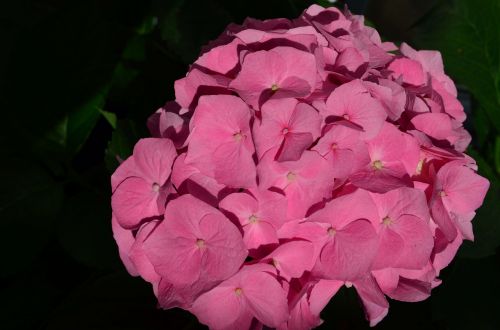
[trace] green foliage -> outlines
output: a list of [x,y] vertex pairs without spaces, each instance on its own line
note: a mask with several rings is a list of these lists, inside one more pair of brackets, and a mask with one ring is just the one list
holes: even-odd
[[105,154],[105,159],[106,165],[110,172],[114,171],[118,165],[132,154],[133,148],[139,137],[136,126],[133,121],[127,120],[120,120],[117,125],[116,129],[113,131],[111,139],[108,144]]
[[458,259],[450,270],[448,281],[444,283],[435,290],[435,294],[431,299],[434,320],[445,320],[449,329],[496,329],[500,328],[500,320],[498,317],[498,296],[500,293],[500,260],[495,256],[484,259]]
[[[68,114],[67,119],[63,121],[67,126],[64,130],[66,135],[63,141],[67,151],[71,155],[76,154],[84,144],[97,123],[97,122],[101,115],[107,92],[107,87],[104,90],[99,92],[83,105],[79,107],[72,112]],[[111,115],[107,115],[109,119]]]
[[[108,190],[100,191],[83,190],[77,194],[66,199],[58,222],[57,231],[58,241],[67,253],[76,260],[89,267],[101,269],[108,269],[119,268],[120,262],[118,256],[109,221],[103,221],[109,218],[110,212],[109,197],[110,191]],[[91,238],[91,244],[89,244],[89,238]]]
[[446,70],[459,82],[467,86],[486,113],[492,125],[500,132],[500,25],[497,18],[500,13],[500,2],[488,0],[469,1],[465,0],[455,0],[452,5],[445,5],[437,9],[422,28],[430,27],[433,33],[419,33],[417,40],[419,44],[431,49],[438,49],[442,52],[446,66]]
[[6,158],[3,162],[0,178],[2,185],[0,197],[0,222],[4,234],[0,242],[0,258],[2,262],[0,269],[0,277],[11,276],[30,267],[36,260],[45,246],[49,243],[52,233],[52,225],[60,210],[63,198],[62,186],[51,177],[48,171],[32,160],[24,158]]
[[67,330],[69,325],[72,330],[103,329],[143,329],[152,330],[175,329],[199,329],[198,323],[195,317],[187,313],[180,314],[174,310],[165,311],[156,307],[150,285],[137,278],[132,278],[128,274],[118,273],[112,273],[108,275],[92,279],[74,291],[64,301],[49,319],[46,329],[53,330]]

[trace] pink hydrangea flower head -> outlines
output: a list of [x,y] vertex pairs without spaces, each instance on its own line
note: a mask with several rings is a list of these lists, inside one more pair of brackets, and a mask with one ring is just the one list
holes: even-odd
[[378,324],[389,312],[388,298],[408,302],[426,300],[440,283],[440,273],[453,259],[464,240],[474,240],[473,219],[488,190],[489,182],[478,175],[475,160],[464,153],[472,139],[463,126],[466,116],[453,81],[446,75],[440,52],[414,49],[408,45],[383,42],[376,30],[365,25],[363,17],[352,15],[349,11],[312,5],[298,19],[245,20],[242,25],[231,24],[220,37],[206,45],[185,76],[174,83],[175,98],[151,115],[146,123],[153,137],[138,140],[132,155],[123,161],[111,177],[112,228],[119,255],[128,272],[150,283],[161,308],[180,308],[193,313],[201,323],[212,329],[259,329],[266,328],[307,330],[322,325],[321,312],[343,286],[357,291],[370,326]]

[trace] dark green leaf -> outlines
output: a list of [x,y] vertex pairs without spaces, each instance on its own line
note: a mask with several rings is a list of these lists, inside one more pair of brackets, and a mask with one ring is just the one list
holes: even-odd
[[496,170],[497,173],[500,174],[500,136],[499,134],[496,138],[495,146],[494,155]]
[[[192,0],[188,1],[180,0],[176,0],[171,5],[171,9],[160,20],[160,27],[163,38],[172,49],[187,63],[193,62],[201,51],[201,46],[206,45],[209,41],[214,39],[223,32],[226,26],[232,21],[232,17],[228,12],[225,7],[215,0]],[[206,15],[207,12],[211,12],[211,15]]]
[[3,329],[16,330],[35,329],[39,328],[39,326],[57,303],[60,293],[49,281],[39,274],[29,274],[29,276],[24,276],[16,278],[10,285],[0,290],[0,296],[2,297],[0,301],[0,323]]
[[71,156],[76,154],[84,144],[97,122],[101,114],[100,110],[103,106],[107,95],[107,87],[101,91],[84,104],[68,115],[67,126],[66,133],[67,131],[66,148]]
[[489,143],[488,139],[490,134],[493,129],[485,110],[480,108],[481,109],[474,109],[472,115],[473,125],[474,139],[473,144],[479,146],[484,146]]
[[156,16],[148,16],[139,27],[137,30],[137,34],[142,35],[147,35],[153,32],[154,30],[158,24],[158,17]]
[[0,191],[0,221],[4,235],[0,241],[0,258],[2,262],[0,269],[0,277],[14,274],[31,266],[48,242],[53,230],[53,223],[59,212],[63,197],[62,186],[54,181],[46,170],[30,160],[9,158],[3,161],[0,177],[2,184]]
[[136,36],[132,38],[131,38],[126,47],[123,54],[123,59],[125,60],[138,61],[143,61],[146,59],[145,48],[145,38],[142,36]]
[[136,126],[132,121],[128,120],[121,120],[118,121],[116,130],[113,132],[111,140],[108,145],[106,152],[105,159],[107,168],[112,172],[122,161],[129,157],[132,153],[133,148],[139,137]]
[[488,0],[471,1],[467,0],[456,0],[449,4],[443,5],[440,9],[435,11],[423,24],[416,29],[417,35],[416,41],[419,48],[436,49],[441,51],[444,58],[445,70],[469,89],[485,111],[492,125],[500,132],[500,20],[500,2]]
[[101,114],[111,126],[114,129],[116,129],[117,119],[116,114],[111,112],[106,111],[101,109],[99,109],[99,110]]
[[156,308],[156,301],[151,286],[142,280],[133,278],[127,274],[116,274],[107,276],[88,283],[72,293],[54,314],[50,320],[47,329],[52,330],[65,330],[69,329],[76,330],[101,329],[155,330],[174,329],[203,329],[192,315],[180,309],[162,310]]
[[500,328],[500,321],[498,317],[498,298],[500,295],[500,263],[497,257],[493,256],[485,259],[457,259],[452,266],[453,267],[448,277],[438,288],[434,289],[431,300],[433,308],[433,317],[437,320],[445,320],[448,329],[478,329],[491,330]]
[[68,254],[78,261],[90,267],[105,269],[116,268],[120,263],[118,257],[116,244],[113,239],[111,228],[111,211],[109,197],[85,190],[76,195],[66,199],[64,205],[58,225],[58,238],[60,243]]

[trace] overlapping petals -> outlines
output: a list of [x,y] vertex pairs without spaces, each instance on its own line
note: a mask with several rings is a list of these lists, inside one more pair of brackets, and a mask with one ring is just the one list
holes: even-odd
[[153,114],[146,123],[153,137],[139,140],[131,156],[122,162],[111,178],[112,228],[121,259],[129,273],[150,283],[162,309],[180,307],[194,314],[200,322],[214,329],[269,328],[303,330],[321,325],[321,311],[343,286],[357,291],[371,327],[381,321],[389,312],[388,298],[410,302],[425,300],[440,283],[439,273],[452,261],[463,240],[474,240],[472,220],[488,189],[489,182],[477,174],[476,162],[464,153],[471,139],[463,125],[465,115],[452,80],[445,74],[440,53],[433,51],[418,51],[403,43],[399,48],[389,42],[382,42],[376,30],[364,25],[363,17],[313,4],[298,19],[247,20],[240,26],[231,24],[219,38],[208,45],[183,78],[174,83],[175,98]]

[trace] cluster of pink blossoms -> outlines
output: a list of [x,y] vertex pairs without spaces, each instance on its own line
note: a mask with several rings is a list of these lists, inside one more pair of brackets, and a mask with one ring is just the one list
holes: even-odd
[[388,298],[411,302],[425,300],[439,283],[439,272],[448,265],[464,239],[473,240],[471,221],[488,188],[489,182],[475,173],[477,168],[473,159],[463,153],[471,139],[462,125],[465,115],[454,84],[444,72],[439,52],[415,50],[403,43],[399,49],[392,43],[382,42],[375,29],[365,26],[361,16],[313,5],[296,20],[276,19],[262,21],[247,19],[242,26],[232,25],[203,52],[184,78],[175,82],[175,99],[150,117],[148,124],[153,137],[139,140],[132,154],[112,175],[113,229],[122,260],[130,273],[150,282],[162,308],[180,307],[196,315],[199,321],[214,329],[240,329],[270,327],[280,329],[309,329],[321,324],[320,312],[343,285],[356,288],[371,326],[377,324],[388,313]]

